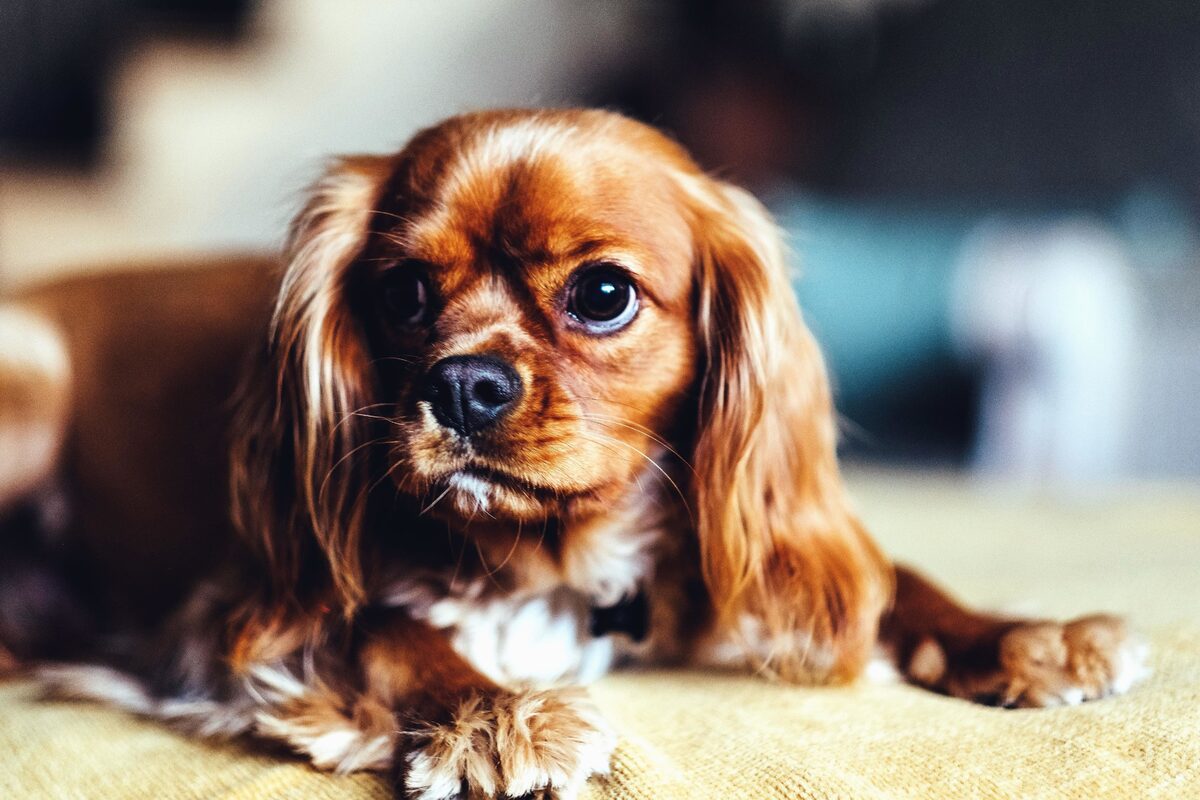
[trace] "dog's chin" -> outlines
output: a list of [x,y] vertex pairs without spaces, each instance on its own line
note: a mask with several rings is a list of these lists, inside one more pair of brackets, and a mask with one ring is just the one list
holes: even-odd
[[464,520],[481,519],[526,521],[558,516],[577,494],[526,480],[506,472],[484,467],[465,466],[446,473],[432,482],[427,510],[431,516]]

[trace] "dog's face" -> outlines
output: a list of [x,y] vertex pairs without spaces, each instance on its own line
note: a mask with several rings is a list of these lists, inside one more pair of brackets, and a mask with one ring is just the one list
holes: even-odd
[[373,210],[370,238],[359,261],[356,289],[360,294],[385,402],[395,402],[390,474],[400,489],[429,505],[432,514],[530,520],[590,513],[617,502],[643,473],[654,470],[680,429],[680,410],[693,386],[697,355],[692,228],[665,168],[675,154],[673,145],[622,119],[607,117],[577,122],[522,120],[498,127],[495,119],[461,120],[426,133],[400,154]]
[[[604,539],[636,525],[662,525],[691,540],[716,618],[734,625],[747,614],[760,620],[767,639],[803,629],[811,641],[853,640],[855,657],[864,657],[887,573],[883,561],[845,506],[834,452],[835,428],[823,363],[796,306],[777,232],[764,208],[745,191],[706,176],[679,146],[648,126],[599,110],[485,112],[456,117],[420,133],[397,155],[343,158],[332,165],[294,224],[268,349],[245,399],[231,460],[235,519],[268,564],[273,594],[294,606],[339,604],[348,615],[371,596],[373,580],[387,568],[381,550],[411,547],[421,515],[439,515],[461,534],[476,517],[489,535],[518,540],[522,525],[539,520],[560,522],[560,554],[582,547],[617,547]],[[378,506],[398,492],[411,501],[385,516]],[[678,492],[681,508],[667,507],[665,492]]]

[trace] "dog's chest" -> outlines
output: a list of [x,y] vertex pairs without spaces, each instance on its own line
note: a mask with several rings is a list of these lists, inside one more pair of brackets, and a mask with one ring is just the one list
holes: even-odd
[[565,681],[591,681],[603,675],[612,664],[616,648],[613,636],[593,636],[591,630],[592,609],[587,598],[566,587],[551,592],[524,598],[502,597],[486,600],[450,597],[437,600],[429,606],[426,619],[430,624],[445,631],[456,651],[483,674],[502,684],[522,683],[547,684]]
[[640,527],[611,530],[570,551],[556,577],[546,576],[535,583],[518,580],[516,588],[502,592],[491,575],[456,581],[434,575],[395,580],[381,599],[384,605],[403,608],[411,615],[444,632],[455,650],[477,670],[501,684],[528,683],[587,682],[602,676],[620,655],[639,653],[647,648],[641,641],[649,635],[649,605],[642,589],[649,585],[654,562],[652,551],[659,532]]

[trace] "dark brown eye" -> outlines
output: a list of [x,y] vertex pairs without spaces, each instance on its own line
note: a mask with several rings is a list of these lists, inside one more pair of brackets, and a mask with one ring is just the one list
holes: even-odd
[[635,317],[638,305],[637,295],[633,281],[624,271],[610,265],[598,265],[584,268],[577,276],[570,286],[567,309],[570,314],[592,332],[603,333],[614,331],[628,324]]
[[386,275],[381,286],[381,298],[389,324],[401,326],[412,326],[421,324],[426,321],[429,305],[429,293],[426,279],[420,270],[400,266]]

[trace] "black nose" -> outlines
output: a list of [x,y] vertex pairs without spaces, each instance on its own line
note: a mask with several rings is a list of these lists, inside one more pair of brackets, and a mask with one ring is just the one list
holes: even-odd
[[422,397],[430,402],[434,414],[441,424],[468,435],[492,424],[515,405],[522,392],[521,378],[510,365],[492,356],[470,355],[445,358],[434,365],[425,376]]

